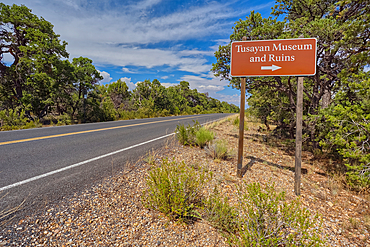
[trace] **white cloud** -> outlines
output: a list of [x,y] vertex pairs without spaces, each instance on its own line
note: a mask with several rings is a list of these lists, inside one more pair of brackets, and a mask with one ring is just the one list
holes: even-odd
[[226,102],[234,104],[238,106],[240,105],[240,92],[239,94],[229,95],[221,93],[219,92],[222,91],[229,83],[229,82],[225,80],[221,80],[218,78],[214,76],[212,72],[207,72],[209,73],[198,75],[200,76],[192,75],[186,75],[182,77],[179,81],[188,81],[190,85],[191,90],[195,88],[200,92],[204,93],[208,92],[209,96],[217,99],[221,101],[226,101]]
[[109,73],[104,71],[99,71],[98,69],[98,71],[103,78],[100,82],[103,83],[108,83],[112,80],[112,76],[111,78]]
[[176,86],[180,84],[178,83],[161,83],[161,85],[167,88],[172,86]]
[[163,76],[159,78],[163,79],[164,79],[164,80],[169,78],[169,76]]
[[138,1],[136,5],[132,6],[134,8],[132,9],[140,10],[144,10],[154,6],[155,5],[159,4],[162,0],[146,0],[142,1]]
[[131,71],[127,68],[123,67],[122,70],[123,72],[128,73],[135,73],[137,72]]
[[239,106],[240,104],[240,94],[228,95],[216,93],[214,97],[215,98],[219,99],[220,101],[224,101],[229,103],[232,104]]
[[[206,72],[206,65],[207,61],[203,56],[213,56],[213,51],[189,50],[183,47],[172,47],[152,49],[146,48],[141,45],[172,41],[179,42],[224,32],[230,28],[230,24],[224,22],[225,18],[235,17],[235,12],[228,5],[215,2],[202,6],[186,8],[164,15],[147,17],[141,15],[141,11],[145,11],[156,5],[161,4],[161,0],[146,0],[124,5],[120,5],[115,9],[108,9],[109,3],[92,1],[88,6],[84,0],[70,1],[51,0],[51,2],[38,5],[38,12],[42,12],[45,18],[54,24],[55,32],[61,35],[61,39],[69,42],[67,49],[71,58],[82,56],[92,58],[95,64],[120,66],[125,67],[129,65],[150,68],[158,66],[167,66],[172,69],[196,73]],[[124,68],[124,72],[129,73],[134,72]],[[58,8],[54,7],[58,3]]]
[[224,46],[230,43],[230,39],[220,39],[213,41],[217,43],[216,44],[210,47],[210,49],[212,52],[213,55],[214,53],[214,52],[218,50],[219,46]]
[[[193,75],[186,75],[182,77],[181,77],[180,81],[184,80],[189,82],[191,88],[196,88],[201,92],[208,92],[211,96],[215,93],[224,89],[224,87],[228,85],[228,81],[222,80],[221,80],[213,75],[212,72],[209,72],[207,74],[203,74],[199,76]],[[209,71],[209,67],[208,66],[208,71]]]
[[137,66],[151,68],[158,66],[168,66],[174,69],[195,73],[201,73],[209,70],[209,66],[206,59],[200,57],[194,58],[183,56],[177,51],[154,49],[134,49],[123,47],[117,47],[101,44],[91,44],[78,47],[74,46],[67,49],[72,55],[77,53],[82,56],[91,58],[95,64],[99,64],[103,65],[110,64],[123,67],[128,66]]
[[130,91],[133,91],[136,87],[136,86],[131,80],[131,78],[125,77],[119,79],[122,81],[124,81],[129,88]]
[[369,66],[365,66],[364,68],[364,72],[366,72],[370,71],[370,64]]

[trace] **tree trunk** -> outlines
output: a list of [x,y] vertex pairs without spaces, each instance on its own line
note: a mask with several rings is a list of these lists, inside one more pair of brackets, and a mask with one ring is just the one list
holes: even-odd
[[323,87],[324,92],[321,103],[321,108],[324,109],[328,107],[330,105],[331,101],[331,93],[329,88],[325,87],[324,89]]

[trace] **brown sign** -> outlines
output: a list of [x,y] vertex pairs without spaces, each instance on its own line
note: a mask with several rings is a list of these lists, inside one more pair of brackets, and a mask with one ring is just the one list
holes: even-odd
[[317,42],[315,38],[301,38],[297,39],[266,40],[252,41],[242,41],[232,42],[231,49],[231,76],[235,77],[268,76],[307,76],[316,74],[316,44]]

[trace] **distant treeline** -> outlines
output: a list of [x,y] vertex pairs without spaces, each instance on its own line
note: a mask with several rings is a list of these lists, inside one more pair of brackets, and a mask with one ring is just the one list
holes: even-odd
[[[0,117],[1,129],[25,128],[34,126],[41,122],[48,123],[67,124],[73,122],[91,122],[173,115],[225,112],[238,112],[238,107],[209,97],[208,94],[200,93],[195,89],[191,90],[188,82],[182,81],[179,85],[166,88],[157,80],[140,82],[133,91],[129,91],[125,82],[120,80],[107,85],[100,85],[99,82],[103,79],[94,66],[91,59],[82,57],[74,58],[71,62],[67,59],[69,55],[66,50],[67,42],[59,40],[59,35],[55,34],[51,23],[33,14],[26,6],[8,5],[0,3]],[[4,56],[12,57],[12,62],[5,63]]]

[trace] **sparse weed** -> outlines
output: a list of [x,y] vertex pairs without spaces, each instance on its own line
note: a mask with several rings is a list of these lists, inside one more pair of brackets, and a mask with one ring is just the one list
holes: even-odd
[[214,192],[210,194],[210,195],[204,202],[204,213],[203,217],[210,222],[212,226],[219,230],[224,237],[226,237],[230,235],[235,234],[238,227],[238,213],[236,209],[230,205],[227,197],[223,197],[215,186]]
[[224,180],[227,182],[233,183],[237,182],[237,179],[236,179],[230,175],[226,173],[225,175],[224,173]]
[[[20,210],[25,202],[25,200],[24,200],[17,206],[12,208],[8,208],[10,207],[0,209],[0,225],[4,224],[9,220],[7,220],[8,218],[12,219],[11,215]],[[0,196],[0,201],[4,199],[8,194],[9,193],[7,193]]]
[[347,224],[348,229],[358,229],[360,224],[360,221],[358,219],[352,218],[350,217],[348,221],[348,226]]
[[370,215],[365,215],[364,218],[364,226],[368,229],[366,230],[370,231]]
[[338,181],[337,182],[335,178],[333,179],[329,178],[326,183],[327,188],[328,188],[333,196],[337,196],[341,191],[342,190],[342,186]]
[[151,165],[154,165],[155,163],[156,158],[156,154],[154,150],[150,151],[149,151],[147,156],[144,159],[145,162]]
[[220,139],[213,143],[209,143],[205,148],[206,153],[212,157],[214,159],[227,159],[229,156],[227,145],[227,141],[223,139]]
[[[232,122],[235,128],[239,128],[240,122],[240,121],[239,117],[237,117],[232,121],[234,122]],[[246,130],[246,131],[250,129],[247,127],[247,123],[248,122],[244,121],[244,130]]]

